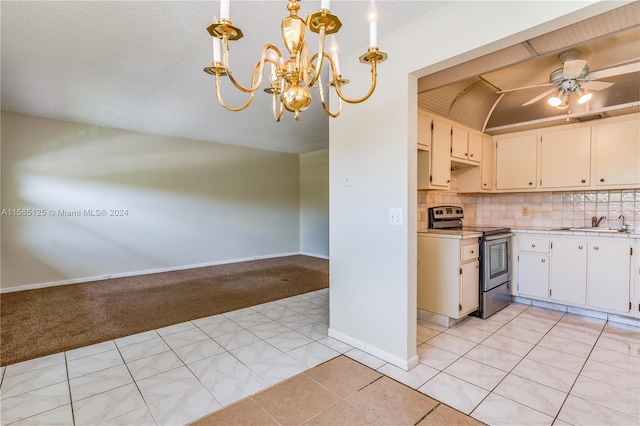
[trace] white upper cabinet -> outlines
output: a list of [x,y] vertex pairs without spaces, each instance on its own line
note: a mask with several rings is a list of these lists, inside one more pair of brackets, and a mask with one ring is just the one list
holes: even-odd
[[591,167],[591,127],[579,127],[570,129],[544,133],[541,136],[541,188],[589,187],[590,183]]
[[533,189],[537,188],[537,144],[538,138],[536,133],[523,135],[499,137],[496,138],[496,189],[501,190],[514,190]]
[[417,125],[418,129],[417,142],[419,150],[430,150],[431,146],[431,119],[423,110],[418,110],[418,120]]
[[460,159],[478,163],[482,162],[482,134],[468,131],[459,127],[453,126],[452,128],[451,143],[451,155],[452,159]]
[[634,185],[640,184],[640,120],[620,121],[594,126],[595,154],[595,186]]
[[451,147],[451,126],[443,122],[437,120],[433,120],[432,125],[431,158],[431,164],[430,185],[434,187],[443,188],[449,188],[450,184],[451,174],[450,151]]
[[453,157],[466,160],[468,156],[468,140],[469,132],[463,129],[453,126],[451,133],[451,157]]
[[483,156],[483,136],[482,134],[470,132],[468,139],[468,160],[476,162],[482,162],[484,157]]
[[451,126],[443,122],[429,118],[428,129],[430,145],[429,150],[418,148],[418,190],[433,189],[449,189],[451,178],[451,163],[450,159],[451,139]]
[[493,189],[493,176],[494,172],[493,149],[493,140],[489,137],[482,137],[482,154],[481,177],[481,190],[485,191],[489,191]]

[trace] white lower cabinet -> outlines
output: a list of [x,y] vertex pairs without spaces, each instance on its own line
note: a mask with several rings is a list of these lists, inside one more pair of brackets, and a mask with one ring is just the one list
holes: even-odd
[[418,270],[417,307],[423,310],[456,319],[461,318],[476,310],[479,305],[479,263],[478,259],[479,249],[477,238],[464,239],[431,235],[427,234],[418,234]]
[[517,279],[517,295],[531,298],[624,315],[631,315],[633,292],[633,240],[625,238],[611,238],[595,236],[571,236],[550,234],[548,239],[536,237],[532,238],[526,234],[516,234],[516,257],[518,262]]
[[590,242],[587,265],[588,275],[587,305],[591,307],[624,314],[629,313],[631,308],[631,273],[630,269],[632,252],[630,244],[605,243],[605,242]]
[[529,238],[524,238],[519,238],[517,246],[519,251],[517,258],[518,264],[518,277],[517,290],[520,295],[543,299],[547,299],[549,296],[549,239]]
[[554,239],[551,246],[550,279],[551,284],[550,293],[550,297],[555,300],[571,304],[586,305],[587,269],[587,262],[588,242],[577,240],[570,240]]

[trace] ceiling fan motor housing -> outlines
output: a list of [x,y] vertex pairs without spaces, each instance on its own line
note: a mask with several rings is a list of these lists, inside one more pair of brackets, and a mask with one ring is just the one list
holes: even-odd
[[[560,68],[552,72],[549,77],[550,83],[555,84],[559,84],[565,79],[563,76],[563,72],[564,68]],[[576,80],[584,79],[589,72],[589,68],[588,65],[585,65],[580,73],[580,74],[575,77]]]

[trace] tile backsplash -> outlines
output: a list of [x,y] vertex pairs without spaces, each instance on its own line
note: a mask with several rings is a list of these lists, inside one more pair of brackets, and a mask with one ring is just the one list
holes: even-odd
[[[418,191],[418,230],[427,229],[427,208],[440,205],[461,205],[465,212],[464,225],[487,225],[534,228],[591,226],[591,217],[607,216],[599,226],[606,227],[619,228],[621,224],[620,215],[624,215],[625,221],[633,233],[640,232],[640,189],[631,189],[627,190],[523,193],[477,194],[460,194],[444,191]],[[523,206],[527,211],[527,215],[523,215]]]

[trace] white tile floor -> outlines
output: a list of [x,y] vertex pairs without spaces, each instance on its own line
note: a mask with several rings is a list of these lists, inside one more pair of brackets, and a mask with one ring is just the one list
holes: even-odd
[[491,425],[510,424],[575,424],[636,425],[640,423],[640,329],[599,320],[527,305],[512,304],[487,320],[470,318],[449,329],[425,322],[418,323],[418,352],[420,364],[408,372],[328,337],[328,289],[168,327],[0,368],[0,424],[5,425],[99,425],[181,425],[225,406],[343,353],[382,373]]
[[[426,322],[418,323],[418,352],[421,363],[432,369],[432,376],[418,386],[418,390],[490,425],[532,424],[537,425],[563,424],[640,425],[640,329],[597,319],[521,304],[512,304],[486,320],[471,317],[449,329]],[[413,387],[422,380],[406,381],[401,376],[385,373]],[[414,375],[424,378],[426,373],[421,369]]]

